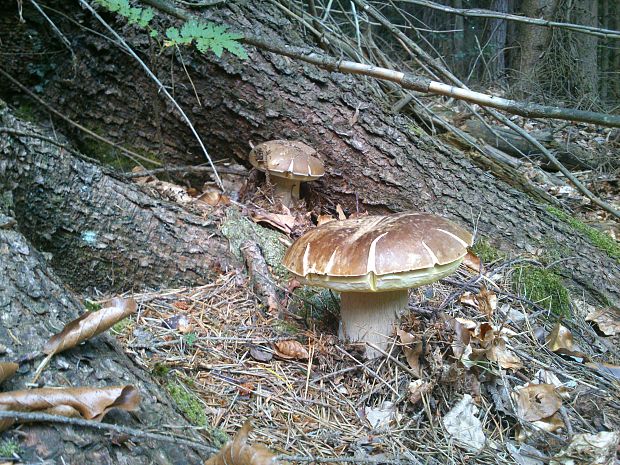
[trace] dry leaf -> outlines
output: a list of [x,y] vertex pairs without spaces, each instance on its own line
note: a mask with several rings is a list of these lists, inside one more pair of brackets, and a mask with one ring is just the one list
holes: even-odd
[[335,218],[332,216],[328,214],[324,215],[319,215],[317,219],[317,226],[319,226],[326,223],[331,221],[335,221]]
[[137,307],[137,302],[133,299],[127,299],[115,298],[110,301],[108,306],[97,311],[85,313],[65,326],[61,332],[51,337],[47,342],[43,350],[47,355],[59,353],[65,350],[73,347],[99,334],[108,329],[118,322],[136,311]]
[[573,350],[573,337],[570,331],[558,322],[555,326],[552,331],[548,336],[546,341],[548,346],[551,351],[556,352],[561,349],[565,349],[570,351]]
[[265,447],[261,445],[257,445],[251,446],[247,444],[248,436],[252,428],[250,422],[246,421],[242,427],[237,433],[233,441],[229,442],[215,455],[205,462],[205,465],[275,465],[280,462],[276,460],[276,456]]
[[602,333],[607,336],[612,336],[620,334],[620,312],[617,308],[610,308],[595,310],[589,313],[585,318],[585,320],[594,322]]
[[465,266],[479,273],[481,272],[482,266],[480,258],[469,249],[462,262]]
[[[137,389],[133,385],[119,386],[97,388],[46,388],[5,392],[0,394],[0,410],[7,411],[45,412],[49,413],[74,415],[76,410],[81,417],[90,420],[101,420],[108,411],[113,408],[118,408],[129,411],[137,409],[140,399]],[[12,424],[12,420],[0,421],[0,431],[7,428]]]
[[342,220],[346,220],[347,218],[340,204],[337,204],[336,208],[337,216],[338,214],[338,219],[342,221]]
[[613,465],[615,462],[616,452],[620,439],[620,433],[616,432],[600,432],[596,434],[591,434],[579,433],[574,435],[568,447],[551,458],[550,465]]
[[474,405],[472,397],[466,393],[461,400],[445,415],[442,421],[445,428],[449,435],[456,441],[458,445],[467,450],[475,452],[479,451],[485,446],[486,438],[482,428],[482,423],[476,415],[479,409]]
[[262,362],[267,362],[271,361],[273,357],[273,353],[269,352],[258,347],[255,346],[250,349],[249,353],[251,357],[255,360]]
[[497,362],[503,369],[512,369],[517,370],[523,367],[523,364],[519,358],[508,348],[504,339],[500,337],[496,337],[487,350],[486,355],[488,360]]
[[414,405],[421,400],[424,395],[429,392],[433,389],[434,385],[424,380],[419,379],[409,383],[408,389],[409,395],[409,401]]
[[18,363],[8,362],[0,362],[0,384],[13,376],[16,372],[19,367]]
[[403,346],[402,345],[403,352],[412,371],[414,376],[421,378],[423,374],[422,371],[422,367],[421,363],[423,355],[423,343],[408,332],[398,329],[397,333]]
[[276,229],[286,234],[290,234],[293,230],[296,222],[295,217],[291,215],[271,213],[269,212],[261,212],[253,211],[250,215],[253,221],[257,223],[266,223],[272,226]]
[[395,404],[389,401],[384,401],[379,408],[364,407],[364,416],[372,428],[382,430],[388,428],[391,423],[396,420],[398,416]]
[[486,315],[490,321],[497,306],[498,301],[497,296],[494,292],[490,291],[483,285],[479,293],[476,297],[478,302],[480,311]]
[[275,348],[275,353],[280,357],[286,359],[309,359],[309,354],[307,350],[300,342],[293,340],[288,340],[286,341],[279,341],[274,344]]
[[511,395],[516,404],[517,414],[522,420],[531,421],[537,421],[554,415],[560,408],[563,401],[553,385],[547,384],[528,384],[515,389]]
[[517,429],[516,438],[518,442],[523,442],[533,434],[539,430],[545,431],[550,433],[554,433],[565,427],[565,424],[558,412],[557,413],[549,417],[536,421],[530,423],[532,429],[527,429],[519,427]]
[[209,189],[204,191],[201,195],[196,198],[197,201],[203,202],[211,206],[226,205],[230,204],[230,198],[222,193],[218,190],[214,189]]

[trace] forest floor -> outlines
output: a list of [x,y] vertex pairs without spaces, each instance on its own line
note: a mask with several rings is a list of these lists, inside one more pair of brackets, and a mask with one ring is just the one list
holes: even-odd
[[[280,312],[267,308],[254,293],[252,283],[243,270],[224,271],[213,283],[197,288],[176,289],[132,295],[140,303],[137,316],[115,327],[116,335],[133,358],[157,377],[172,395],[181,411],[212,444],[220,446],[250,418],[255,430],[253,440],[280,454],[337,463],[347,456],[352,463],[508,464],[585,463],[613,464],[620,435],[620,315],[616,309],[590,305],[564,287],[552,264],[564,257],[512,257],[480,241],[456,275],[411,293],[408,310],[387,354],[377,360],[365,361],[356,347],[337,340],[338,296],[328,291],[304,287],[287,277],[278,263],[287,244],[310,224],[306,215],[279,208],[276,214],[267,212],[270,203],[252,200],[244,206],[215,194],[203,198],[213,205],[203,207],[219,218],[234,250],[248,237],[260,244],[278,289]],[[614,238],[618,225],[603,214],[587,208],[578,194],[547,183],[548,190],[569,203],[584,221],[592,219],[612,227],[597,229]],[[583,180],[597,180],[608,201],[618,202],[618,181],[603,173],[581,172]],[[256,221],[273,226],[280,232],[257,225]],[[546,178],[537,171],[542,188]]]

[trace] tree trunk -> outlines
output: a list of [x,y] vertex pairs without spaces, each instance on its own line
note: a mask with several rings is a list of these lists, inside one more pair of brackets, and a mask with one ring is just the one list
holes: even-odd
[[[511,62],[515,91],[518,96],[541,95],[540,81],[540,64],[544,53],[549,53],[550,40],[552,32],[552,28],[522,24],[517,27],[516,47]],[[518,7],[518,13],[531,17],[552,20],[556,10],[558,0],[523,0]]]
[[[18,231],[0,202],[0,338],[2,350],[0,360],[13,361],[35,351],[40,351],[48,338],[83,311],[79,302],[68,292],[55,274],[49,269],[45,260]],[[172,408],[169,396],[123,353],[112,338],[103,335],[54,357],[40,379],[45,386],[72,387],[84,386],[97,387],[132,384],[137,388],[141,396],[140,409],[132,413],[113,410],[106,415],[104,421],[135,429],[154,431],[175,425],[185,438],[200,441],[185,420]],[[23,463],[86,464],[100,465],[119,464],[145,465],[158,464],[202,464],[205,458],[187,446],[159,441],[129,438],[135,445],[122,439],[122,434],[110,435],[93,429],[70,426],[45,425],[39,423],[22,425],[19,430],[11,429],[2,434],[3,439],[15,439],[21,446]],[[3,384],[3,391],[25,389],[41,359],[21,364],[16,376]]]
[[[0,132],[0,192],[9,197],[21,231],[29,237],[39,249],[52,253],[51,266],[78,291],[94,287],[108,291],[141,289],[145,286],[158,288],[169,285],[195,285],[207,282],[214,273],[227,268],[231,259],[226,241],[217,235],[216,217],[192,214],[173,203],[157,200],[141,191],[139,186],[130,184],[107,174],[102,168],[72,156],[62,149],[35,138]],[[37,133],[33,126],[15,119],[5,107],[0,109],[0,126],[20,132]]]
[[[620,270],[616,261],[595,247],[589,239],[552,215],[546,207],[478,168],[468,156],[412,129],[413,122],[404,117],[388,115],[366,95],[362,81],[353,76],[331,73],[270,53],[247,47],[251,58],[242,62],[227,54],[221,58],[181,50],[190,81],[171,50],[151,50],[145,32],[127,28],[122,31],[147,60],[184,108],[190,110],[191,117],[214,157],[246,160],[250,144],[272,139],[300,139],[317,149],[325,161],[327,176],[309,186],[311,207],[333,208],[338,202],[351,213],[359,207],[374,212],[421,210],[445,215],[471,227],[507,252],[568,258],[557,262],[565,274],[591,291],[596,289],[613,300],[620,301]],[[156,154],[164,161],[203,162],[202,156],[187,129],[133,60],[101,37],[80,29],[57,14],[52,17],[71,41],[76,57],[76,68],[60,64],[70,56],[51,55],[58,65],[47,75],[42,95],[66,114],[116,141]],[[229,2],[204,10],[205,18],[260,35],[267,40],[298,46],[306,42],[296,29],[270,2]],[[29,228],[29,233],[54,254],[64,250],[63,244],[43,239],[37,228]],[[66,11],[93,29],[100,29],[90,16],[72,11]],[[13,72],[23,77],[27,70],[19,63],[13,63]],[[24,218],[33,209],[24,203]],[[20,35],[20,43],[28,45],[26,35]],[[24,16],[32,14],[24,4]],[[0,30],[2,42],[7,31]]]

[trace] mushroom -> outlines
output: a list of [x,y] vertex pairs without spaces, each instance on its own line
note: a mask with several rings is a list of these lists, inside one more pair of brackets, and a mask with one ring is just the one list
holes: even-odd
[[[408,304],[408,289],[434,282],[454,272],[459,266],[467,252],[467,247],[472,245],[472,235],[451,221],[432,214],[410,212],[381,216],[369,216],[325,223],[307,232],[293,243],[283,258],[283,264],[302,283],[313,286],[325,287],[341,292],[341,318],[338,337],[355,342],[370,343],[385,351],[394,326]],[[380,352],[368,346],[365,353],[370,359],[379,356]]]
[[314,181],[325,174],[322,162],[315,156],[317,151],[300,141],[274,140],[259,144],[252,149],[249,156],[250,163],[256,168],[269,174],[275,187],[275,194],[281,198],[284,205],[291,206],[294,199],[299,199],[300,182]]

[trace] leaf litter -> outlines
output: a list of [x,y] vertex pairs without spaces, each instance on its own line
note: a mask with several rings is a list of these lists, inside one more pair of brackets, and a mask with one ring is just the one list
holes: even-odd
[[[257,301],[245,277],[237,272],[224,273],[207,286],[136,295],[143,310],[119,336],[128,351],[142,365],[155,371],[163,364],[169,370],[161,382],[177,377],[192,380],[192,388],[204,404],[213,429],[223,430],[233,438],[249,418],[256,429],[253,444],[265,446],[268,453],[324,459],[347,458],[360,464],[369,463],[489,464],[546,463],[568,448],[576,434],[620,430],[620,395],[613,371],[620,361],[617,350],[597,343],[600,337],[582,316],[559,322],[534,304],[510,298],[510,273],[490,269],[485,272],[494,282],[482,280],[480,272],[462,266],[455,279],[434,284],[432,294],[421,289],[413,291],[410,302],[413,311],[404,316],[388,357],[372,361],[363,360],[355,348],[337,340],[337,326],[329,311],[314,300],[307,300],[308,288],[290,285],[291,294],[285,292],[288,283],[280,283],[281,300],[289,306],[284,320],[257,311]],[[189,320],[195,339],[188,345],[187,335],[165,323],[181,311]],[[465,290],[472,293],[474,306],[460,300]],[[283,357],[287,344],[304,350]],[[563,351],[581,351],[588,360],[566,355]],[[174,302],[188,303],[182,310],[174,306]],[[497,262],[495,268],[511,265]]]

